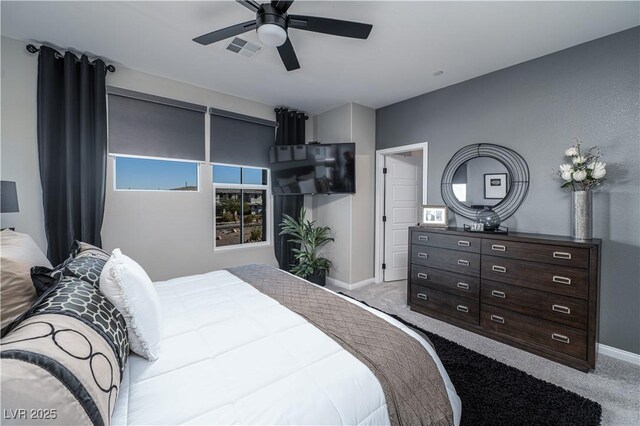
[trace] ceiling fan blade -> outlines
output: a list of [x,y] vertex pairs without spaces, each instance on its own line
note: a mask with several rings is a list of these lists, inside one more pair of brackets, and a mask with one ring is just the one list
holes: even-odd
[[299,69],[300,67],[295,51],[291,42],[288,37],[284,44],[278,47],[278,52],[288,72],[289,71]]
[[251,0],[235,0],[239,3],[254,12],[257,12],[260,7],[260,4],[255,1]]
[[232,26],[206,34],[200,36],[193,39],[193,41],[203,45],[207,45],[216,42],[241,34],[256,28],[256,24],[255,20],[251,20],[243,23]]
[[293,2],[293,0],[289,1],[287,1],[271,0],[271,5],[276,9],[282,12],[286,12],[289,9]]
[[369,24],[318,17],[299,15],[289,15],[290,20],[288,26],[291,28],[322,33],[339,36],[362,39],[368,38],[373,26]]

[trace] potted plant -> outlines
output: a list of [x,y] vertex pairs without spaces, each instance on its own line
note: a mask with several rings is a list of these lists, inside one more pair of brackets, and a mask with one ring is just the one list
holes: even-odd
[[310,221],[306,219],[306,210],[302,208],[297,219],[285,214],[280,225],[281,229],[280,235],[290,235],[290,241],[299,244],[300,248],[293,248],[294,256],[298,264],[292,266],[291,272],[298,276],[318,285],[324,286],[326,282],[326,274],[331,266],[332,262],[322,255],[321,249],[328,243],[334,241],[334,238],[330,237],[330,227],[315,226],[315,221]]

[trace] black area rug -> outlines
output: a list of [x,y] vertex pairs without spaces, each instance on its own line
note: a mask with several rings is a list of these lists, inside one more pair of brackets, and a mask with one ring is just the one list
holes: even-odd
[[[462,402],[462,414],[461,425],[469,426],[490,425],[551,425],[555,426],[566,425],[600,425],[602,408],[599,404],[558,386],[536,378],[524,372],[469,349],[410,323],[396,315],[384,312],[388,315],[417,331],[426,335],[431,341],[453,383]],[[369,307],[366,302],[359,301]]]

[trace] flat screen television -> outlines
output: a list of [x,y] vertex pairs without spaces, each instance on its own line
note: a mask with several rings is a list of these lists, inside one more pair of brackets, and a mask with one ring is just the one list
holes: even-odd
[[270,149],[270,159],[272,190],[275,195],[325,194],[352,194],[356,193],[355,178],[355,143],[340,143],[338,144],[319,144],[275,146]]

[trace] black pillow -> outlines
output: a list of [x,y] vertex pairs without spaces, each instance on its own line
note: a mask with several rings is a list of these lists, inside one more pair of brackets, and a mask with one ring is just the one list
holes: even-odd
[[104,265],[110,256],[107,252],[90,244],[82,242],[76,240],[72,245],[69,257],[59,265],[53,268],[39,267],[32,267],[31,272],[32,282],[38,297],[65,276],[71,276],[82,279],[99,288],[99,277]]

